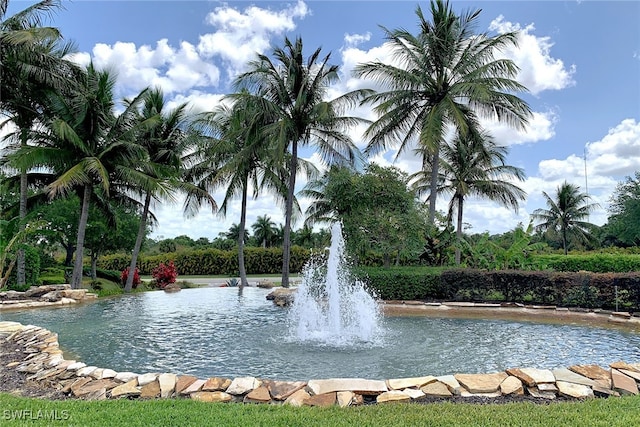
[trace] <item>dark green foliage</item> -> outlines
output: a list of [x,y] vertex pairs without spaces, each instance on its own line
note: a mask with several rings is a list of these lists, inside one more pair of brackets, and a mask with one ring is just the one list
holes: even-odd
[[449,291],[442,286],[440,278],[440,270],[432,268],[415,268],[359,268],[356,273],[378,297],[384,300],[413,300],[436,299],[446,299]]
[[22,245],[25,255],[25,277],[26,279],[24,288],[17,285],[17,280],[16,276],[17,272],[17,268],[14,268],[7,282],[8,289],[19,291],[23,291],[27,289],[31,286],[35,286],[39,285],[40,265],[40,257],[39,252],[36,248],[26,245]]
[[614,254],[596,253],[598,254],[578,255],[533,255],[535,265],[540,266],[558,271],[564,271],[571,272],[586,271],[602,273],[611,272],[618,273],[627,272],[640,271],[640,255],[628,254]]
[[474,302],[502,302],[589,308],[617,309],[628,311],[640,311],[640,273],[606,273],[531,271],[510,270],[492,271],[465,269],[442,270],[430,268],[359,268],[357,273],[382,300],[466,301]]
[[[238,266],[237,249],[233,251],[224,251],[216,249],[206,249],[139,257],[137,265],[141,275],[148,275],[160,263],[167,263],[173,259],[179,275],[238,275]],[[266,248],[246,247],[245,252],[245,263],[248,274],[277,274],[281,272],[282,262],[282,248]],[[105,269],[119,271],[128,267],[131,257],[121,254],[104,256],[99,261],[99,265]],[[292,272],[300,272],[310,256],[310,250],[294,246],[291,250],[291,260],[290,267]],[[121,279],[118,272],[117,282]]]

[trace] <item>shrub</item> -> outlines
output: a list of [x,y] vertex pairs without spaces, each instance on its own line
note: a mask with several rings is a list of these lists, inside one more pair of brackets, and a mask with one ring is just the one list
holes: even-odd
[[[134,271],[132,286],[135,290],[141,282],[139,271],[140,270],[136,267]],[[121,271],[120,282],[123,286],[126,284],[128,277],[129,272],[129,268],[127,268]]]
[[175,266],[172,260],[168,264],[160,263],[157,267],[152,270],[152,275],[158,288],[163,289],[168,285],[176,282],[178,274]]

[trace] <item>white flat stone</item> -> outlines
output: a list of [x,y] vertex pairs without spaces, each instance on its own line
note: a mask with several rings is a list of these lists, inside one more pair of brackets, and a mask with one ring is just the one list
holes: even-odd
[[225,392],[232,395],[241,395],[247,393],[260,386],[260,382],[257,378],[253,377],[236,377],[231,383]]
[[111,369],[104,369],[101,376],[101,379],[114,378],[115,378],[118,373],[115,370]]
[[138,378],[139,374],[131,372],[120,372],[116,374],[114,378],[119,381],[125,382],[125,383],[130,381],[135,378]]
[[76,371],[87,366],[85,363],[81,362],[75,362],[67,367],[66,369],[70,371]]
[[401,390],[412,387],[419,388],[429,383],[436,381],[436,377],[432,376],[425,376],[421,377],[404,378],[396,379],[391,379],[387,380],[387,385],[390,390]]
[[335,378],[333,379],[310,380],[307,385],[313,392],[316,395],[340,391],[350,391],[361,394],[379,394],[388,391],[385,381],[361,379],[359,378]]
[[556,369],[552,370],[553,375],[554,374],[556,381],[560,381],[583,385],[587,386],[592,387],[596,385],[595,381],[591,379],[565,368],[560,369]]
[[97,369],[97,367],[95,366],[85,366],[85,367],[78,369],[76,373],[79,376],[91,376],[89,375]]
[[524,392],[522,381],[518,378],[514,376],[508,376],[500,385],[500,392],[504,395],[516,394],[517,395],[523,394]]
[[146,374],[139,375],[137,378],[138,384],[139,386],[143,386],[154,381],[155,381],[159,374],[155,373],[144,373]]
[[172,395],[175,390],[177,375],[170,373],[163,373],[158,376],[158,380],[160,387],[161,394],[161,398],[168,398]]
[[413,399],[419,399],[427,395],[424,392],[419,389],[410,388],[406,388],[402,390],[404,391],[403,392],[408,395]]
[[559,394],[565,396],[575,398],[590,398],[594,397],[594,393],[591,387],[585,385],[574,383],[562,381],[557,381],[556,384],[558,388]]
[[545,383],[552,383],[556,380],[551,370],[546,369],[528,368],[521,368],[520,370],[524,373],[531,377],[536,384]]

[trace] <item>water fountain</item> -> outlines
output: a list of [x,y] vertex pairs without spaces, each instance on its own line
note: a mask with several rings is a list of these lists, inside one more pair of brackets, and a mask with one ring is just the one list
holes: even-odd
[[340,222],[335,222],[331,230],[331,244],[328,257],[315,257],[303,269],[302,282],[298,289],[294,303],[290,310],[289,319],[295,339],[302,342],[311,342],[338,347],[374,343],[381,338],[380,309],[376,300],[367,290],[363,282],[354,277],[345,259],[343,235]]

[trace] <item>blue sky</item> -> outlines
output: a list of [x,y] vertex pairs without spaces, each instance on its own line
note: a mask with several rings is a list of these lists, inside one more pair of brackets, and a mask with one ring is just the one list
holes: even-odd
[[[529,103],[535,115],[524,133],[492,123],[484,123],[499,143],[510,146],[509,163],[526,169],[527,181],[518,184],[530,194],[517,213],[483,200],[468,200],[464,216],[472,232],[500,233],[514,228],[519,222],[528,223],[531,211],[544,206],[542,190],[550,194],[565,180],[582,186],[602,208],[591,216],[592,223],[606,223],[608,200],[617,182],[640,169],[640,1],[452,1],[454,10],[482,9],[477,31],[491,34],[511,30],[520,30],[519,47],[503,53],[521,68],[518,78],[531,92],[520,95]],[[257,52],[269,54],[272,45],[279,45],[285,35],[291,38],[301,35],[307,54],[319,47],[332,54],[332,63],[339,65],[344,77],[331,91],[335,96],[349,89],[372,84],[354,79],[349,72],[356,63],[388,57],[380,26],[417,31],[416,5],[420,5],[428,16],[429,2],[403,1],[232,1],[64,1],[65,8],[52,17],[51,24],[78,45],[77,61],[112,68],[118,72],[119,96],[132,96],[148,85],[161,85],[173,105],[188,100],[196,111],[214,108],[222,95],[230,92],[229,82]],[[179,203],[154,207],[159,224],[152,237],[174,237],[178,235],[213,238],[239,220],[239,203],[232,205],[225,220],[203,210],[197,217],[184,220]],[[268,215],[277,223],[284,222],[282,212],[274,205],[272,196],[264,195],[249,204],[248,224],[260,215]],[[400,156],[395,165],[411,173],[419,167],[419,159],[408,153]],[[385,165],[393,163],[394,149],[372,160]],[[31,1],[10,0],[12,11],[26,7]],[[365,145],[359,128],[351,134],[361,148]],[[361,109],[358,114],[374,119],[369,110]],[[313,152],[307,150],[301,155],[315,160]],[[439,200],[438,209],[445,210],[447,200]]]

